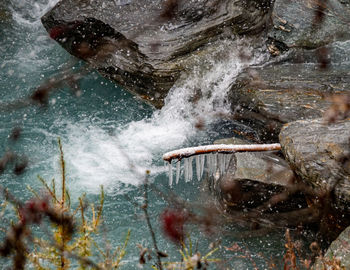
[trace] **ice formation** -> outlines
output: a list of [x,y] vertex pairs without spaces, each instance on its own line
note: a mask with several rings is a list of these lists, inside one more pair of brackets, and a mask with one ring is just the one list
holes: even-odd
[[[227,145],[223,144],[219,145],[210,145],[187,148],[177,150],[169,152],[163,155],[163,159],[168,163],[169,183],[170,187],[173,183],[173,166],[172,161],[175,160],[176,166],[176,185],[178,182],[182,173],[184,176],[185,182],[189,182],[193,180],[195,171],[197,180],[200,181],[203,176],[205,170],[209,176],[216,174],[223,175],[227,170],[236,152],[257,151],[263,151],[280,150],[281,148],[280,144],[276,143],[277,144],[262,144],[240,145]],[[195,170],[193,170],[193,161],[195,158]],[[183,161],[183,166],[181,171],[181,161]]]
[[[183,175],[185,182],[190,182],[196,179],[199,181],[202,179],[204,172],[208,173],[209,175],[213,175],[217,173],[223,175],[227,170],[234,153],[227,154],[219,153],[209,153],[187,158],[180,159],[175,161],[175,173],[176,184],[178,184],[181,175]],[[169,176],[169,183],[170,187],[173,183],[174,175],[174,169],[173,162],[171,161],[167,163]],[[181,161],[183,161],[183,166],[181,166]],[[194,171],[193,166],[196,166]],[[194,164],[193,162],[194,158],[195,160]]]

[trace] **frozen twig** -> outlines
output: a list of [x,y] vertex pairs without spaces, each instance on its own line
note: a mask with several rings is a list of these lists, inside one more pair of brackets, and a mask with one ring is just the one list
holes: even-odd
[[278,143],[273,144],[260,144],[234,145],[226,144],[208,145],[186,148],[185,148],[169,152],[163,155],[163,160],[170,162],[174,159],[179,159],[186,158],[192,156],[210,153],[214,152],[223,153],[247,152],[265,151],[280,150],[282,146]]

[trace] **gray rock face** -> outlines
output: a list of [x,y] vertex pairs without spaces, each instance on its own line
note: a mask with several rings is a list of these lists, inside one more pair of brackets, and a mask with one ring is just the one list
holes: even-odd
[[[226,174],[215,180],[212,188],[218,200],[223,206],[227,210],[251,209],[261,205],[273,196],[283,191],[284,187],[288,186],[293,178],[293,172],[285,160],[275,154],[267,152],[247,152],[245,153],[236,153],[234,159],[232,159]],[[234,137],[232,138],[215,141],[218,144],[249,144],[249,142]],[[301,203],[297,199],[296,202]]]
[[[293,177],[293,173],[286,161],[281,158],[273,153],[265,152],[244,152],[240,153],[235,153],[236,161],[234,173],[231,177],[231,179],[236,180],[243,179],[252,180],[268,184],[274,184],[284,186],[289,185],[288,181]],[[233,137],[233,138],[218,140],[214,142],[217,144],[250,144],[247,141],[238,139]]]
[[332,242],[326,253],[322,259],[318,258],[312,269],[316,270],[319,269],[336,269],[336,268],[332,268],[332,264],[335,267],[335,265],[342,267],[337,269],[350,269],[350,227],[347,227],[338,237],[335,241]]
[[347,210],[349,210],[350,200],[350,173],[349,162],[343,162],[344,156],[349,155],[350,147],[350,119],[338,122],[334,124],[325,124],[321,118],[315,120],[297,121],[284,126],[280,134],[280,142],[285,156],[298,175],[303,178],[306,182],[318,187],[328,188],[338,181],[340,181],[335,190],[336,201],[343,206],[345,205]]
[[262,134],[261,137],[263,141],[273,138],[277,138],[282,124],[301,119],[312,119],[321,117],[330,105],[330,101],[326,99],[328,95],[348,92],[350,88],[350,74],[348,68],[339,66],[325,71],[320,71],[316,65],[312,64],[277,64],[250,70],[240,75],[231,90],[229,96],[232,106],[232,111],[236,112],[239,118],[247,119],[255,121]]
[[273,16],[273,28],[269,31],[268,36],[273,39],[284,44],[289,47],[298,47],[310,49],[322,46],[338,40],[346,40],[350,39],[350,9],[348,1],[335,0],[319,1],[282,0],[276,0],[274,5]]
[[42,19],[43,24],[53,38],[72,54],[87,61],[105,75],[132,92],[136,93],[157,107],[162,106],[162,101],[182,70],[187,69],[190,65],[187,60],[189,54],[205,45],[210,47],[210,42],[224,36],[254,32],[264,27],[269,14],[270,1],[206,0],[187,1],[183,0],[148,0],[143,1],[131,0],[127,1],[87,0],[80,1],[62,0],[48,13]]

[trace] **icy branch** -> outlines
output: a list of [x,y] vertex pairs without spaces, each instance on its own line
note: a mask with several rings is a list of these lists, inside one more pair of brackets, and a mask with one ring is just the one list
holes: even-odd
[[280,150],[282,146],[278,143],[273,144],[260,144],[238,145],[223,144],[211,145],[199,146],[195,147],[185,148],[169,152],[163,155],[163,160],[170,162],[174,159],[182,160],[182,158],[186,158],[197,155],[206,154],[214,152],[221,153],[249,152],[264,151]]

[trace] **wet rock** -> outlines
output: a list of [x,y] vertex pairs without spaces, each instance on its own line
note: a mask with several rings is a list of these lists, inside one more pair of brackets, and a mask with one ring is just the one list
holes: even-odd
[[[267,152],[247,152],[245,153],[236,153],[234,159],[232,159],[226,174],[216,179],[213,188],[221,204],[227,209],[251,209],[260,205],[272,197],[272,196],[284,191],[284,187],[290,184],[293,177],[293,173],[286,161],[275,154]],[[218,144],[247,144],[247,141],[236,138],[230,138],[214,141]],[[295,200],[295,203],[299,203],[299,200]]]
[[[236,158],[235,170],[232,179],[247,179],[269,184],[275,184],[284,186],[288,184],[293,175],[293,173],[286,161],[277,155],[273,153],[267,152],[242,152],[235,154]],[[215,141],[215,144],[249,144],[249,141],[243,140],[233,137],[233,138],[224,139]]]
[[9,2],[6,0],[0,2],[0,23],[2,23],[6,22],[11,18],[11,14],[8,7],[9,7]]
[[334,193],[336,202],[341,206],[349,210],[350,200],[350,161],[348,163],[350,147],[350,119],[345,120],[330,124],[326,124],[323,119],[316,119],[314,120],[297,121],[288,124],[283,127],[279,136],[284,155],[295,171],[303,180],[309,184],[327,189],[331,188],[336,184]]
[[[316,270],[319,269],[350,269],[350,226],[341,233],[335,241],[333,241],[325,254],[323,258],[318,258],[315,264],[312,269]],[[340,268],[334,268],[331,266],[338,267]]]
[[346,40],[350,39],[350,33],[349,29],[350,21],[350,9],[348,1],[335,0],[319,1],[282,0],[275,0],[272,19],[273,24],[267,36],[272,39],[277,47],[281,44],[289,48],[293,48],[297,47],[309,49],[320,47],[338,40]]
[[180,75],[181,71],[186,70],[191,64],[188,57],[194,54],[199,54],[203,47],[210,47],[212,42],[223,37],[229,37],[235,34],[241,34],[258,32],[264,27],[269,15],[270,0],[259,1],[199,0],[193,1],[177,0],[156,0],[140,1],[134,0],[124,1],[90,0],[78,1],[62,0],[49,12],[42,19],[43,24],[52,37],[72,54],[87,61],[102,74],[110,78],[127,89],[148,101],[157,107],[162,106],[164,98],[170,88]]
[[329,95],[340,93],[346,93],[350,91],[350,74],[347,66],[335,66],[326,71],[320,70],[318,66],[314,64],[280,63],[258,68],[250,69],[240,75],[233,85],[229,95],[229,99],[232,105],[232,109],[235,118],[247,121],[261,133],[260,136],[263,141],[276,141],[280,130],[283,124],[295,121],[301,119],[312,119],[321,117],[330,106]]

